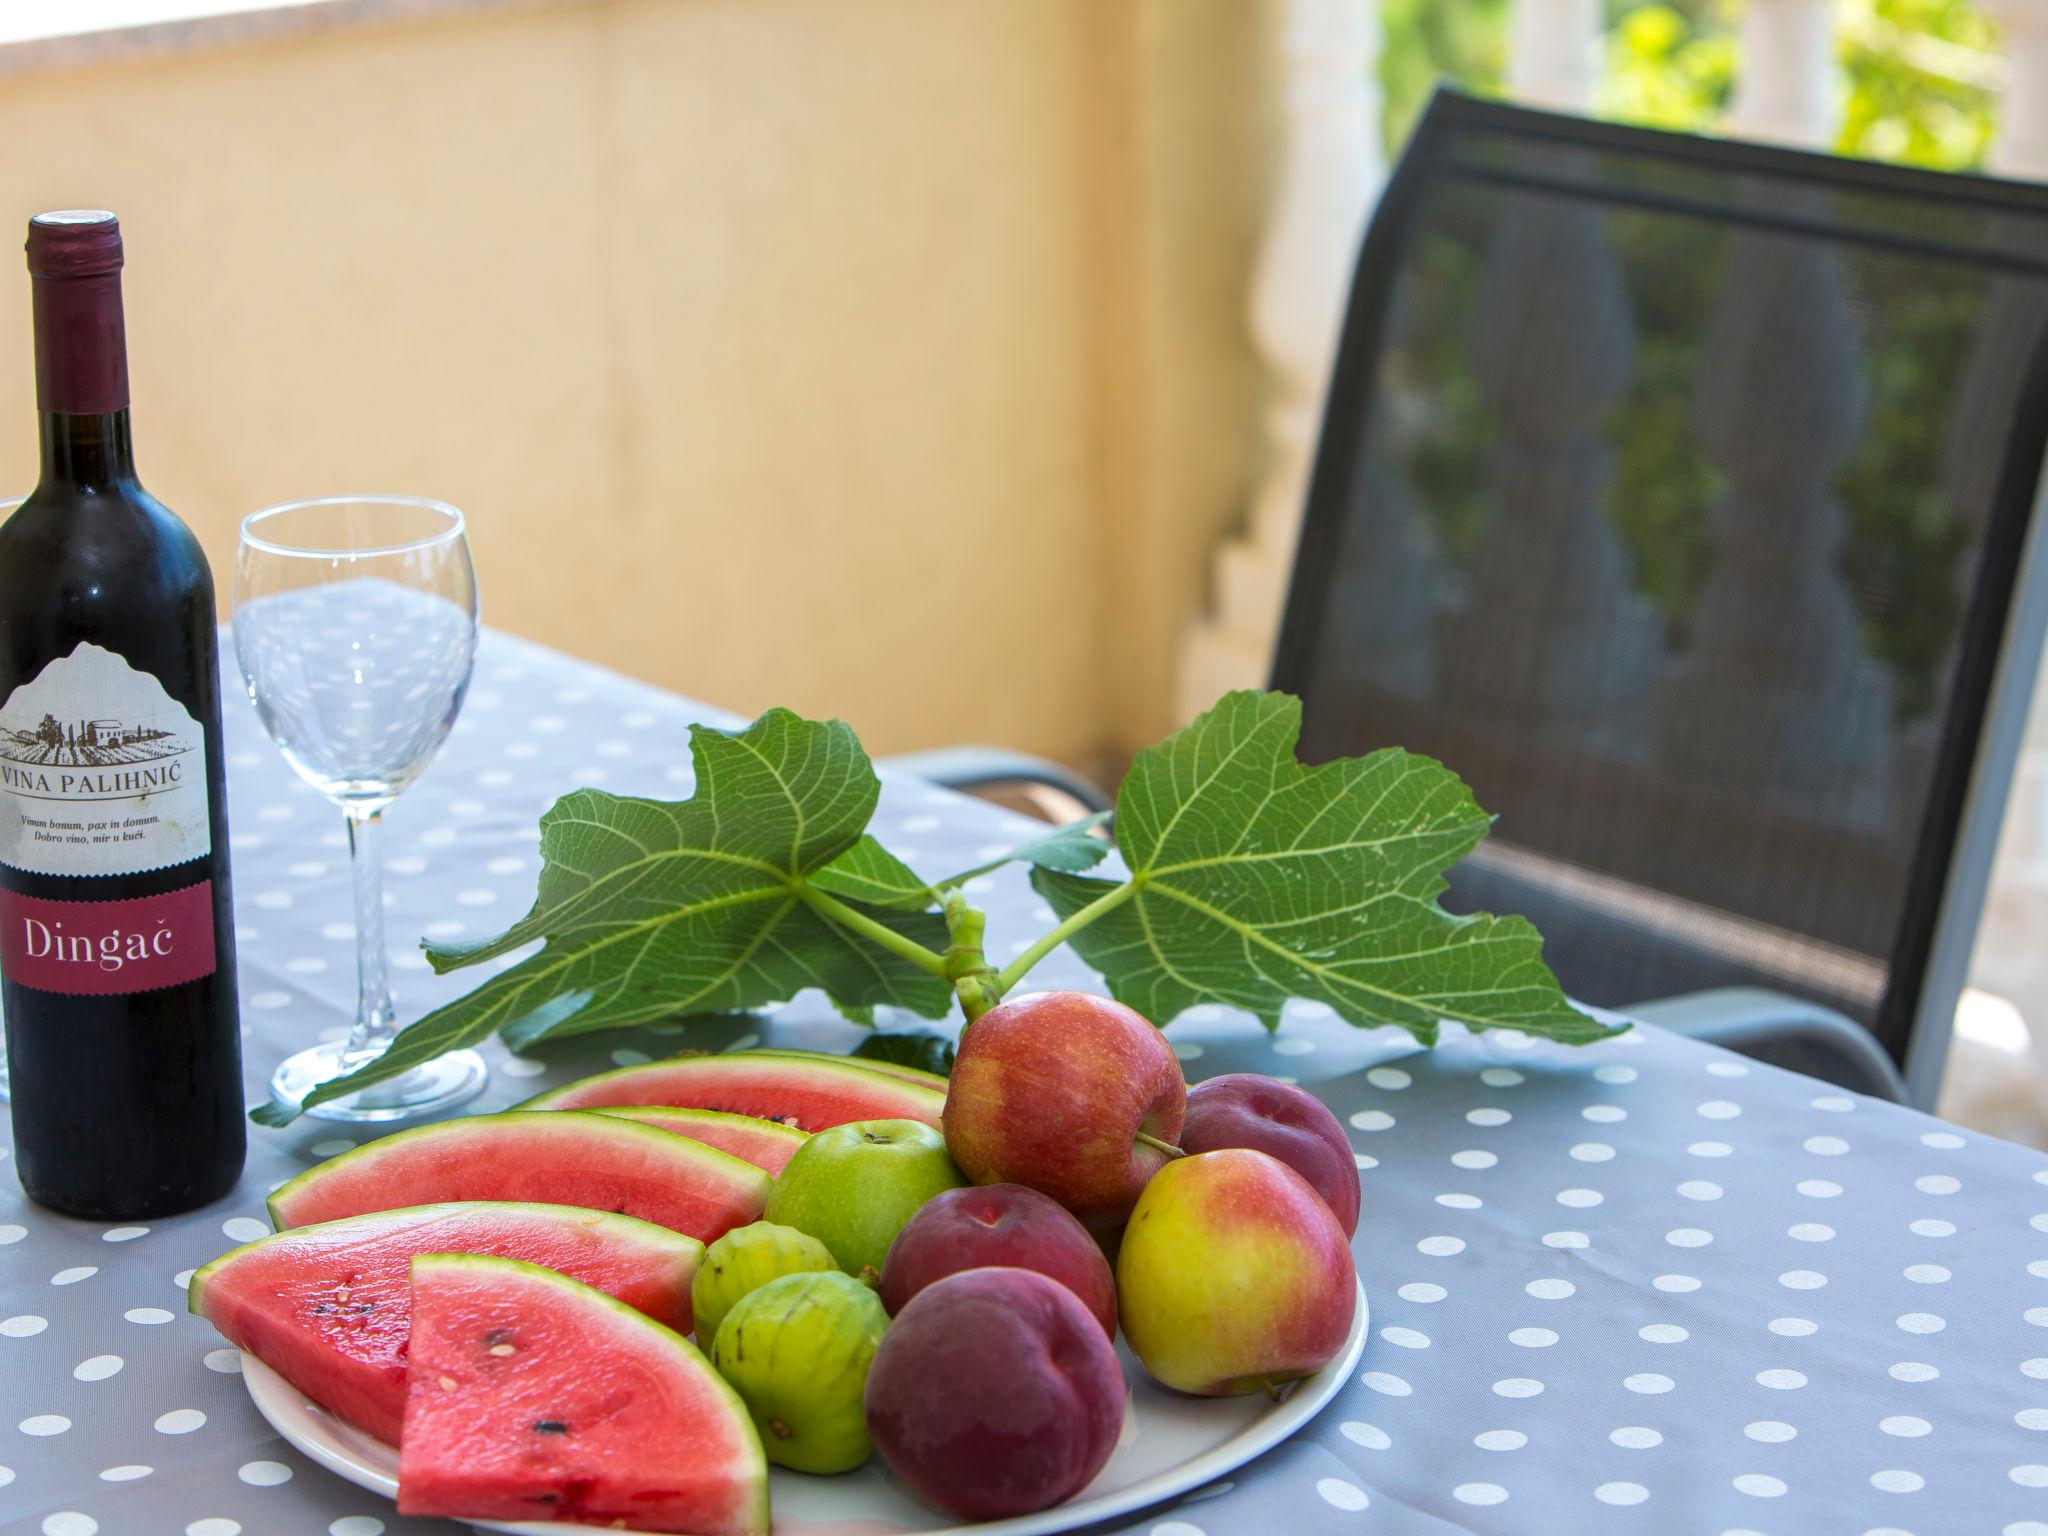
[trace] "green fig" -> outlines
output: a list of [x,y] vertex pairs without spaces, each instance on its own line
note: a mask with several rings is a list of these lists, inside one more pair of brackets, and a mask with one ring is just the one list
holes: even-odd
[[692,1284],[692,1306],[696,1335],[707,1352],[725,1316],[745,1296],[769,1282],[790,1274],[837,1269],[836,1261],[822,1241],[794,1229],[762,1220],[726,1232],[707,1247]]
[[799,1471],[826,1475],[855,1469],[873,1452],[864,1417],[863,1394],[870,1364],[889,1320],[874,1290],[836,1270],[786,1275],[752,1291],[735,1305],[718,1328],[711,1351],[714,1365],[744,1401],[757,1427],[768,1461]]

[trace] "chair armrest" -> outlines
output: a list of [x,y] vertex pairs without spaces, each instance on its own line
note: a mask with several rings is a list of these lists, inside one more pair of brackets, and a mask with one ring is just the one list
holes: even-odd
[[1616,1011],[1696,1039],[1819,1076],[1848,1089],[1899,1103],[1908,1102],[1904,1081],[1897,1066],[1867,1030],[1846,1016],[1818,1004],[1760,988],[1719,988],[1655,1000]]
[[922,778],[946,788],[967,791],[1010,785],[1036,785],[1054,789],[1081,803],[1089,813],[1110,809],[1113,802],[1103,790],[1087,778],[1052,761],[1005,749],[977,746],[957,746],[887,758],[882,765],[893,772]]

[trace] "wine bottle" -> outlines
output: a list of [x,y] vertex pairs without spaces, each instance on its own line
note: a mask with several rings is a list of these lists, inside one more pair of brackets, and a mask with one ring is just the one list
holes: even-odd
[[222,1196],[238,1178],[245,1150],[213,582],[202,549],[189,529],[139,485],[133,457],[120,274],[123,260],[119,222],[105,211],[40,214],[28,227],[42,471],[34,491],[0,528],[0,963],[18,1177],[31,1198],[59,1211],[103,1220],[180,1212]]

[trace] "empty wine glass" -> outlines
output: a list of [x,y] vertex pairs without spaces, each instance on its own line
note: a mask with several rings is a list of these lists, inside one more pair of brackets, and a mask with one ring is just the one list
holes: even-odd
[[[282,1062],[271,1082],[276,1099],[298,1105],[315,1086],[363,1065],[387,1049],[399,1029],[386,977],[380,842],[382,812],[425,769],[453,725],[471,677],[477,633],[478,598],[462,513],[446,503],[411,497],[361,495],[288,503],[253,513],[242,523],[234,586],[233,642],[251,700],[274,742],[299,775],[339,805],[346,815],[354,889],[359,1002],[347,1040],[303,1050]],[[383,1121],[448,1106],[480,1091],[487,1068],[476,1052],[462,1049],[307,1112],[317,1117],[348,1121]]]

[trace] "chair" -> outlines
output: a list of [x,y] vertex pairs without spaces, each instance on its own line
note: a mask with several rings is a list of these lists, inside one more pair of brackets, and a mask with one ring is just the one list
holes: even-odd
[[2034,528],[2048,410],[2048,189],[1572,119],[1443,93],[1430,107],[1386,188],[1357,262],[1272,679],[1305,700],[1304,756],[1315,761],[1395,742],[1453,765],[1498,819],[1495,836],[1451,878],[1447,906],[1525,912],[1546,934],[1546,955],[1573,996],[1683,1028],[1861,1090],[1933,1103],[2048,619],[2047,559]]

